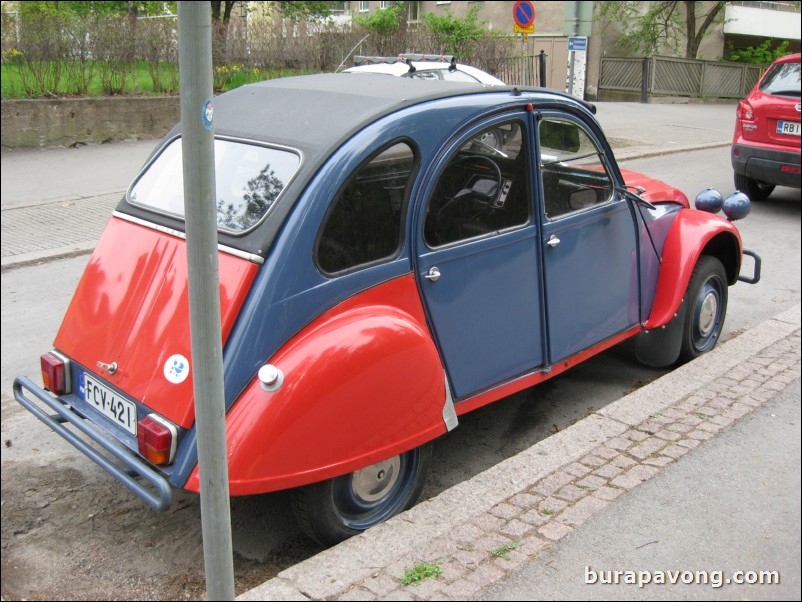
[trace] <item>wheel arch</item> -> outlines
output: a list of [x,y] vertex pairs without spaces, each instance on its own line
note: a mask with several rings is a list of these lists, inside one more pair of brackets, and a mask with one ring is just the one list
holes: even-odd
[[[413,276],[409,275],[374,287],[324,313],[285,344],[268,362],[282,371],[283,381],[277,391],[265,391],[255,375],[226,416],[230,490],[232,495],[249,495],[300,486],[346,474],[417,447],[447,432],[443,406],[447,396],[443,368],[426,322]],[[197,465],[184,487],[193,491],[199,487]]]
[[644,326],[647,330],[659,328],[671,321],[678,312],[696,264],[702,255],[710,255],[720,260],[724,266],[727,276],[728,284],[733,286],[737,282],[742,260],[742,245],[740,235],[732,223],[720,217],[694,210],[685,209],[680,211],[666,236],[657,283],[655,299],[650,316]]

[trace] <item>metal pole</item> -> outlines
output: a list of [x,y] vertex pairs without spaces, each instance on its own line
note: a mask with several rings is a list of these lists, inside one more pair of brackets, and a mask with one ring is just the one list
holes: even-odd
[[208,600],[234,600],[234,586],[224,402],[219,273],[215,189],[212,88],[211,15],[208,1],[178,2],[179,54],[183,166],[189,288],[192,364],[200,486],[201,513],[207,595]]
[[545,51],[542,48],[539,54],[540,85],[540,87],[547,87],[546,61]]
[[649,64],[649,60],[646,56],[642,59],[641,96],[640,103],[648,103],[648,86]]

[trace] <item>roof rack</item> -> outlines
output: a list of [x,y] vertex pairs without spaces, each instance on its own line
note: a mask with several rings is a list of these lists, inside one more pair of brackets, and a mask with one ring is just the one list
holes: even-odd
[[408,61],[431,62],[446,62],[450,63],[456,61],[456,57],[452,55],[415,53],[403,53],[393,57],[369,56],[358,55],[354,57],[354,64],[358,65],[386,63],[404,63],[408,64]]

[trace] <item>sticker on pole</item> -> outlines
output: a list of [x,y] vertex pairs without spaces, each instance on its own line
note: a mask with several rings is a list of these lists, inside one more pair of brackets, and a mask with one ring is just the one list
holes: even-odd
[[213,112],[214,112],[212,100],[210,99],[206,99],[203,104],[203,107],[201,113],[201,120],[203,125],[206,130],[211,130],[213,123]]
[[535,10],[532,2],[525,0],[520,0],[514,3],[513,9],[514,33],[534,33]]
[[176,354],[169,357],[164,366],[164,375],[167,380],[174,384],[179,384],[186,380],[190,370],[189,362],[187,358],[180,354]]

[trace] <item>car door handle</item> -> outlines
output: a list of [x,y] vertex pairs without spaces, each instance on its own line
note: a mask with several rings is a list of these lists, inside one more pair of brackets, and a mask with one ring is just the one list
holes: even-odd
[[557,246],[561,242],[559,238],[555,235],[553,233],[545,244],[553,248]]
[[433,266],[424,277],[432,282],[436,282],[441,277],[441,273],[438,267]]

